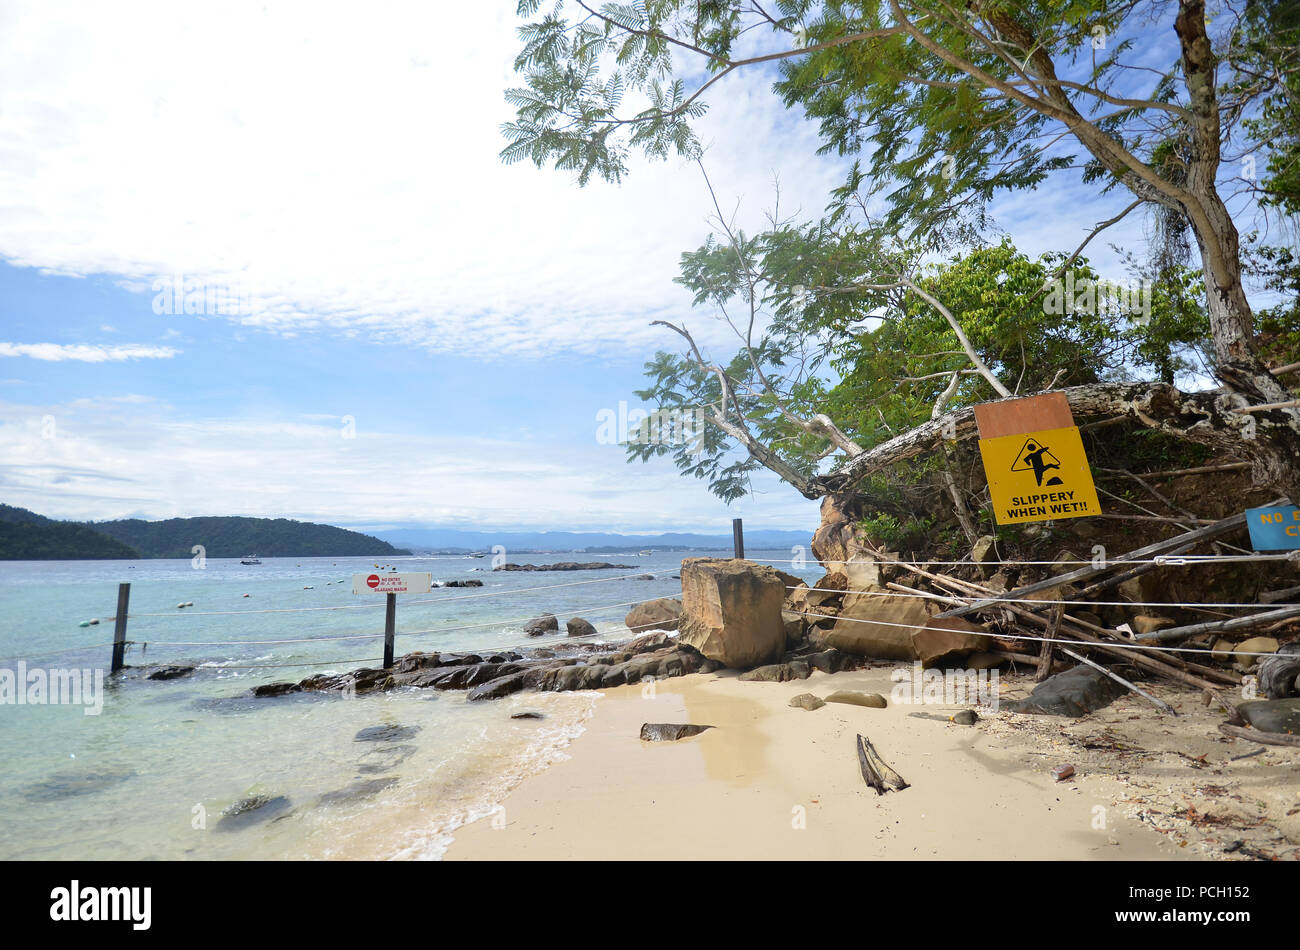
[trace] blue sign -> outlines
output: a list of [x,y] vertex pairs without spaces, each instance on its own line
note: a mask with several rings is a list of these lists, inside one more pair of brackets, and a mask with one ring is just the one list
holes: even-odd
[[1253,548],[1260,551],[1300,549],[1300,508],[1294,505],[1254,508],[1245,510],[1245,515]]

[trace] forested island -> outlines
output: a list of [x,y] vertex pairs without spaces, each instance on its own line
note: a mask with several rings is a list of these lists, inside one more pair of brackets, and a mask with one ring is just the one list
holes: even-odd
[[291,520],[228,516],[166,519],[158,521],[131,519],[85,523],[54,520],[22,508],[0,504],[0,560],[126,559],[147,558],[191,558],[199,545],[207,558],[239,557],[253,553],[266,557],[399,556],[411,553],[368,535],[332,526]]

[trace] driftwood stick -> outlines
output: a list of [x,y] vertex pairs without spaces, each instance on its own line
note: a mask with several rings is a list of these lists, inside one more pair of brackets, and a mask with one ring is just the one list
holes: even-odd
[[1045,638],[1041,644],[1035,677],[1035,682],[1041,682],[1049,676],[1052,664],[1053,641],[1058,633],[1064,611],[1064,605],[1057,604],[1050,615],[1048,626],[1045,633]]
[[1235,631],[1252,629],[1256,627],[1295,617],[1300,615],[1300,605],[1292,605],[1252,615],[1235,617],[1228,620],[1205,622],[1179,627],[1175,627],[1136,636],[1139,641],[1163,643],[1175,642],[1197,634],[1210,633],[1227,633]]
[[884,794],[887,789],[903,790],[909,787],[908,783],[891,767],[881,758],[869,740],[858,733],[857,738],[857,750],[860,767],[865,782],[876,791],[878,795]]
[[1162,711],[1177,716],[1177,714],[1173,707],[1146,692],[1131,682],[1121,677],[1091,660],[1084,657],[1065,647],[1061,647],[1061,652],[1075,659],[1096,669],[1105,675],[1146,699]]
[[1227,723],[1220,723],[1219,730],[1225,734],[1236,738],[1240,738],[1261,744],[1300,747],[1300,736],[1269,732],[1234,725]]
[[1260,602],[1264,604],[1271,604],[1286,600],[1300,594],[1300,586],[1293,587],[1272,591],[1262,592],[1259,596]]

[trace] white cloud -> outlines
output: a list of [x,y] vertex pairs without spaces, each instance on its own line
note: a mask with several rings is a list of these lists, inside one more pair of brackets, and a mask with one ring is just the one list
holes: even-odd
[[[151,281],[178,273],[202,284],[242,288],[253,296],[253,313],[229,318],[276,333],[323,329],[367,339],[494,356],[643,350],[675,342],[649,320],[685,312],[690,297],[672,283],[680,252],[702,243],[711,206],[699,171],[678,161],[637,166],[622,187],[597,182],[580,190],[568,173],[501,164],[499,123],[513,117],[501,94],[512,83],[517,22],[508,4],[385,3],[364,10],[339,3],[236,3],[8,4],[0,20],[0,257],[56,273],[114,275],[149,307]],[[782,208],[816,211],[839,176],[837,161],[815,157],[815,129],[784,110],[760,76],[724,81],[699,132],[711,147],[706,161],[725,208],[743,199],[741,220],[752,228],[773,200],[772,175],[782,178]],[[725,328],[700,318],[702,340],[721,339]]]
[[611,531],[702,529],[726,531],[732,517],[743,516],[751,527],[814,528],[818,507],[765,474],[754,481],[766,493],[730,509],[707,492],[703,482],[685,481],[668,461],[627,465],[622,447],[597,444],[594,418],[589,444],[568,447],[504,438],[415,435],[378,428],[386,423],[361,415],[352,427],[341,417],[303,415],[289,422],[266,419],[184,419],[169,406],[133,395],[113,400],[75,400],[47,407],[0,402],[0,499],[60,519],[98,519],[137,516],[152,518],[234,514],[344,523],[424,523],[450,527],[566,528]]
[[27,357],[44,361],[74,361],[94,363],[107,362],[118,362],[137,359],[169,359],[181,352],[175,348],[135,344],[113,345],[36,343],[27,344],[0,342],[0,357]]

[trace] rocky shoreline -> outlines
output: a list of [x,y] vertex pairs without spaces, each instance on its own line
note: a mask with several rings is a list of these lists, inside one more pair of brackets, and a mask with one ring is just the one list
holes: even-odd
[[[521,649],[482,654],[414,652],[401,657],[392,669],[364,668],[340,674],[317,674],[299,681],[264,684],[250,690],[254,697],[273,697],[303,692],[371,693],[403,688],[431,688],[441,690],[469,690],[467,701],[495,700],[524,690],[541,691],[591,690],[633,684],[652,678],[665,678],[718,671],[724,666],[661,630],[615,645],[586,643],[551,649]],[[807,678],[814,669],[829,673],[858,668],[858,659],[835,649],[818,650],[810,645],[786,653],[779,663],[754,669],[748,678],[781,681]]]

